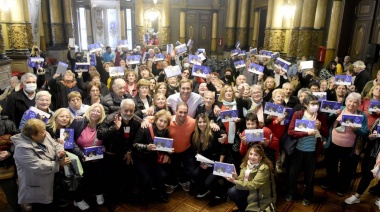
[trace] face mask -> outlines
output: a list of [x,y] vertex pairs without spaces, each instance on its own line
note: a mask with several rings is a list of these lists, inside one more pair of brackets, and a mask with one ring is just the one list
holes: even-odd
[[317,105],[313,105],[309,106],[309,111],[313,113],[317,112],[319,108],[319,106]]
[[122,119],[126,121],[130,121],[128,120],[132,119],[133,115],[131,116],[129,116],[121,114]]
[[313,78],[313,77],[314,76],[309,74],[304,77],[309,80]]
[[82,61],[82,56],[76,56],[76,59],[80,61],[81,59]]
[[232,75],[225,75],[226,77],[226,79],[232,79]]
[[36,83],[27,83],[29,84],[25,84],[24,87],[25,91],[28,92],[34,92],[35,91],[37,87]]
[[35,48],[34,51],[38,51],[38,48]]

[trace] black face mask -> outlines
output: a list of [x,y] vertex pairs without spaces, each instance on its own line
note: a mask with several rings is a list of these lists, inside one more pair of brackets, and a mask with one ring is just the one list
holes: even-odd
[[232,80],[232,75],[225,75],[226,79],[230,80],[231,78]]
[[76,56],[76,59],[80,61],[81,61],[83,57],[81,56]]
[[34,51],[38,52],[39,51],[38,48],[35,48]]
[[305,79],[311,80],[313,77],[314,76],[309,74],[305,76]]

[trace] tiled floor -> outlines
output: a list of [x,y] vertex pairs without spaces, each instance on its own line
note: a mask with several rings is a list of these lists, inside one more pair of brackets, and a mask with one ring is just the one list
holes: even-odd
[[[313,211],[334,212],[338,211],[357,212],[380,211],[378,207],[374,204],[375,200],[375,197],[367,192],[365,192],[361,199],[361,203],[352,205],[346,205],[343,200],[353,193],[349,193],[344,197],[339,197],[334,190],[325,190],[320,187],[321,180],[325,175],[325,168],[318,168],[316,172],[316,184],[314,188],[314,198],[312,204],[307,207],[301,205],[302,199],[297,199],[291,203],[286,202],[284,198],[286,191],[286,187],[285,174],[280,174],[276,176],[277,180],[277,193],[279,194],[277,204],[277,211],[294,212]],[[118,212],[164,212],[168,211],[175,212],[194,212],[198,211],[223,212],[229,212],[233,210],[234,205],[231,201],[215,206],[209,206],[210,198],[198,199],[178,187],[169,197],[169,203],[152,203],[144,205],[129,203],[119,204],[116,210]],[[95,211],[104,212],[108,210],[104,207],[97,207],[94,199],[88,201],[91,206],[90,211]],[[4,212],[8,211],[4,195],[0,191],[0,211]],[[80,211],[71,204],[61,211]],[[353,181],[352,190],[355,190],[360,180],[360,176]],[[302,193],[303,185],[299,184],[299,193]],[[374,179],[370,186],[374,185],[376,183]]]

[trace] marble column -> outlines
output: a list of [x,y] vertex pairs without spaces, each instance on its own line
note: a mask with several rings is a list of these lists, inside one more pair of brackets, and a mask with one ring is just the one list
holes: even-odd
[[136,43],[141,44],[145,43],[144,38],[145,31],[144,26],[144,13],[143,8],[142,1],[135,1],[135,23]]
[[283,0],[274,0],[273,3],[273,7],[272,20],[270,32],[269,49],[270,50],[274,52],[282,52],[284,47],[285,38],[285,34],[282,25],[283,15],[281,11],[281,8],[284,2]]
[[[126,24],[125,19],[125,10],[126,9],[122,8],[120,10],[120,16],[121,32],[121,40],[123,40],[127,39],[126,36],[126,32],[125,28]],[[129,40],[128,43],[129,41],[129,43],[133,41]]]
[[240,48],[242,49],[246,49],[247,45],[248,29],[247,30],[248,18],[248,8],[249,8],[248,4],[248,0],[239,0],[239,4],[238,13],[239,13],[237,22],[236,35],[236,41],[240,41]]
[[48,0],[42,0],[41,3],[41,8],[42,22],[43,22],[42,26],[44,30],[45,40],[45,46],[50,46],[52,41],[51,38],[49,31],[49,19],[48,10],[49,12],[48,4]]
[[68,44],[69,38],[73,38],[75,37],[74,32],[75,34],[75,28],[73,22],[73,16],[74,16],[73,12],[73,8],[72,1],[70,0],[66,1],[63,1],[64,15],[64,19],[65,35],[64,41],[65,45],[67,42]]
[[314,24],[314,30],[312,35],[311,52],[311,59],[315,60],[317,56],[318,46],[319,46],[323,43],[324,25],[326,17],[326,12],[328,0],[318,0]]
[[180,38],[179,42],[183,43],[187,42],[185,41],[186,29],[186,12],[184,11],[180,11]]
[[297,58],[300,59],[305,55],[308,59],[311,55],[311,50],[312,36],[314,28],[315,13],[316,13],[317,0],[307,0],[309,1],[304,1],[302,11],[303,9],[299,34],[297,53]]
[[160,35],[160,43],[163,45],[167,44],[171,42],[170,33],[171,35],[170,20],[170,8],[171,10],[170,4],[170,0],[163,0],[163,5],[162,12],[163,10],[162,19],[162,25]]
[[211,54],[216,54],[217,46],[217,32],[218,18],[218,14],[216,10],[213,11],[212,24],[212,28],[211,45]]
[[[28,0],[22,0],[21,4],[22,10],[24,17],[24,19],[26,27],[26,31],[28,44],[27,45],[28,49],[31,49],[34,44],[33,39],[34,41],[33,37],[32,28],[31,19],[29,11]],[[36,3],[37,4],[39,4],[37,0]],[[36,42],[35,44],[37,44]]]
[[338,36],[337,33],[338,33],[338,29],[339,21],[341,13],[342,1],[340,0],[334,0],[331,15],[329,28],[327,41],[326,54],[324,62],[324,67],[326,67],[329,62],[334,58],[335,53],[335,49]]
[[254,14],[254,28],[252,41],[252,45],[250,45],[254,48],[256,48],[259,46],[257,45],[258,43],[259,26],[259,22],[260,12],[259,10],[256,10]]
[[264,45],[264,49],[268,50],[270,45],[270,37],[271,35],[270,31],[272,23],[272,18],[273,10],[274,0],[268,0],[268,8],[267,13],[266,26],[265,30]]
[[88,23],[86,28],[87,36],[87,43],[89,44],[93,44],[94,42],[92,27],[92,24],[88,24],[91,23],[91,8],[89,7],[84,8],[86,9],[86,23]]
[[65,43],[65,29],[63,25],[62,18],[62,7],[61,3],[63,3],[59,0],[49,0],[50,19],[50,23],[52,39],[52,46],[55,47],[63,47]]
[[293,26],[290,33],[289,44],[289,45],[286,58],[287,58],[288,61],[292,61],[296,60],[297,56],[297,51],[299,35],[299,28],[301,23],[302,11],[304,0],[297,0],[296,3],[296,7],[294,15],[293,24]]
[[251,48],[253,45],[253,37],[255,25],[255,0],[250,1],[251,5],[250,3],[249,20],[249,31],[248,40],[248,44]]
[[235,42],[235,36],[236,16],[236,10],[237,0],[228,0],[227,11],[226,23],[225,32],[225,36],[224,40],[225,44],[224,49],[225,51],[229,51],[234,48]]

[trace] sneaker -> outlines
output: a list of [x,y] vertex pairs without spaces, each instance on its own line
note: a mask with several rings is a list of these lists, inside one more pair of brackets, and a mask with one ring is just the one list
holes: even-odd
[[102,205],[104,203],[104,199],[103,194],[99,194],[101,195],[96,195],[96,201],[98,205]]
[[167,194],[171,194],[178,185],[168,185],[166,192]]
[[360,198],[358,198],[354,195],[352,195],[352,196],[346,199],[345,202],[345,203],[350,205],[353,204],[360,203]]
[[78,207],[80,210],[87,210],[89,207],[89,205],[83,200],[79,202],[74,201],[74,206]]
[[302,205],[304,206],[308,206],[312,203],[310,202],[312,201],[305,199],[302,201]]
[[293,200],[293,196],[288,194],[289,195],[286,195],[285,199],[287,202],[291,202]]
[[380,210],[380,199],[378,198],[375,202],[376,206],[378,206]]
[[210,190],[208,190],[208,191],[200,193],[198,193],[196,197],[198,198],[202,198],[206,196],[206,195],[210,193]]
[[180,183],[179,181],[179,183],[182,187],[183,190],[187,192],[190,191],[190,182],[188,181],[184,183]]

